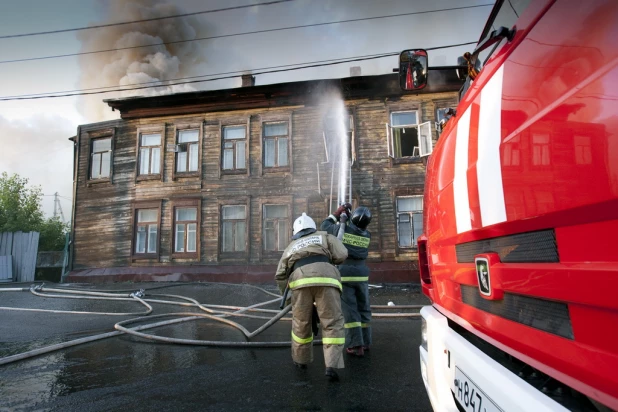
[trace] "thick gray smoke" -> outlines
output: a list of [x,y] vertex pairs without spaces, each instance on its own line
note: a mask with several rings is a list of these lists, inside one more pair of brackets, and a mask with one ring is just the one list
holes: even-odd
[[[192,75],[192,68],[203,61],[200,42],[187,42],[174,44],[122,50],[105,53],[81,55],[79,59],[81,74],[79,81],[79,88],[91,88],[105,86],[126,86],[146,82],[172,79]],[[81,43],[81,51],[104,50],[135,46],[145,44],[177,41],[203,37],[198,19],[191,17],[185,17],[81,31],[77,36]],[[135,0],[124,2],[101,2],[108,12],[107,20],[92,24],[138,20],[180,14],[185,12],[174,4],[150,0]],[[121,97],[136,95],[152,95],[172,93],[195,90],[191,85],[178,85],[139,90],[117,94],[83,96],[79,106],[83,115],[91,122],[111,119],[118,116],[101,102],[102,98]]]

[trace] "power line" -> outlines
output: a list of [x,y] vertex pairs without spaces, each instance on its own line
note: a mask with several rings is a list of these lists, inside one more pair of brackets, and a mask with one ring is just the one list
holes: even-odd
[[[147,84],[162,83],[151,87],[169,86],[163,83],[169,82],[201,78],[204,77],[216,76],[232,74],[241,74],[257,70],[266,70],[311,64],[340,61],[348,59],[370,57],[375,57],[375,58],[392,56],[392,53],[379,53],[381,54],[376,54],[338,58],[290,64],[264,67],[251,69],[244,69],[226,72],[217,73],[183,77],[163,80],[158,80],[134,83],[127,86],[132,87]],[[62,93],[71,93],[104,89],[117,88],[118,84],[111,86],[104,86],[100,87],[51,92],[20,95],[4,96],[0,96],[0,98],[28,97],[33,96],[38,96],[42,97]]]
[[[29,100],[48,98],[53,98],[68,97],[82,95],[90,95],[146,89],[151,88],[190,84],[236,78],[238,74],[233,75],[197,80],[149,86],[134,87],[95,91],[60,94],[54,94],[30,96],[22,95],[6,97],[1,97],[0,101]],[[333,62],[318,62],[314,64],[282,69],[261,71],[245,70],[250,72],[254,75],[259,75],[299,70],[303,69],[327,66],[345,63],[375,59],[400,55],[400,51],[396,52],[386,53],[369,57],[352,58]],[[428,48],[424,50],[432,50],[476,44],[478,42],[467,42],[458,44]],[[221,74],[211,74],[210,76],[217,76]]]
[[231,7],[195,12],[160,17],[122,22],[82,27],[49,31],[8,35],[0,36],[0,39],[24,37],[41,35],[54,34],[68,32],[102,28],[107,27],[139,23],[155,21],[166,19],[192,16],[193,15],[206,14],[225,11],[241,9],[259,6],[270,5],[288,2],[295,0],[275,0],[270,2]]
[[232,37],[265,33],[304,28],[324,26],[345,23],[365,21],[406,16],[442,12],[482,7],[493,6],[493,4],[485,4],[444,9],[438,9],[425,11],[395,14],[362,18],[342,20],[293,26],[252,31],[205,37],[192,39],[155,43],[145,45],[129,46],[125,47],[101,50],[46,56],[0,61],[0,64],[21,62],[70,57],[82,55],[96,54],[148,47],[161,46],[198,41],[209,40]]

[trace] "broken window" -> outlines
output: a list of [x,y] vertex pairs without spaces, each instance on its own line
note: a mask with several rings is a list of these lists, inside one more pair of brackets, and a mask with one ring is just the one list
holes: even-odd
[[436,111],[436,122],[439,123],[443,120],[447,120],[448,118],[446,114],[449,109],[450,108],[437,108]]
[[198,171],[199,155],[199,130],[179,130],[177,135],[176,156],[176,173],[190,172],[194,172]]
[[198,209],[195,207],[175,207],[175,221],[174,225],[175,229],[174,244],[174,253],[197,253],[198,227]]
[[263,123],[264,155],[263,163],[265,168],[281,167],[288,166],[289,140],[288,122],[279,122],[275,123]]
[[244,252],[246,249],[246,205],[231,205],[229,206],[222,206],[222,252]]
[[395,158],[396,157],[402,157],[419,156],[419,143],[417,125],[417,111],[410,111],[408,112],[396,112],[391,114],[391,123]]
[[111,137],[95,139],[91,140],[91,152],[90,179],[107,179],[110,177],[111,159]]
[[399,247],[405,248],[416,247],[418,237],[422,235],[423,229],[423,196],[411,196],[409,197],[396,197],[397,209],[397,230]]
[[[343,120],[339,121],[334,112],[328,112],[323,120],[323,139],[325,148],[326,162],[330,162],[330,158],[333,152],[339,151],[340,141],[337,135],[342,132],[345,133],[345,140],[347,153],[352,165],[356,159],[355,134],[355,125],[354,114],[349,114],[346,110]],[[334,156],[338,156],[335,152]]]
[[242,125],[243,126],[227,126],[223,127],[223,141],[222,168],[225,170],[239,170],[246,169],[245,155],[246,135],[246,126]]
[[144,255],[157,253],[158,237],[159,209],[136,209],[136,216],[135,239],[135,254],[140,254]]
[[288,213],[288,205],[264,205],[263,213],[264,241],[264,251],[282,251],[286,248],[290,235],[288,229],[288,224],[289,220]]
[[418,124],[419,117],[417,111],[391,112],[391,124],[386,124],[387,149],[389,157],[400,158],[407,158],[422,157],[431,154],[433,147],[432,135],[430,122]]
[[139,175],[153,175],[160,174],[161,162],[161,134],[157,133],[152,133],[150,134],[141,134],[139,141],[140,146],[139,153]]

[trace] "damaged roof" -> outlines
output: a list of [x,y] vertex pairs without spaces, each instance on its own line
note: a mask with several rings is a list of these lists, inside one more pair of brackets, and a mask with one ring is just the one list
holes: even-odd
[[140,96],[103,100],[114,110],[119,110],[122,119],[129,119],[159,116],[274,107],[317,104],[319,98],[324,92],[334,89],[339,89],[345,99],[364,98],[376,99],[395,98],[405,95],[455,91],[460,89],[462,83],[457,77],[454,69],[449,68],[442,70],[429,70],[428,84],[424,89],[411,92],[402,91],[399,86],[398,73],[374,76],[361,76],[336,79],[312,80],[215,90],[179,93],[154,96]]

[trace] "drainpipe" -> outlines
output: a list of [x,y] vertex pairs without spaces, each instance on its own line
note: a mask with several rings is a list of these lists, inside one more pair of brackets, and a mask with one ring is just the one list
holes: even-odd
[[75,224],[77,186],[78,184],[79,157],[80,153],[81,139],[81,126],[77,126],[77,134],[73,143],[74,145],[74,155],[73,164],[74,171],[73,178],[73,195],[72,204],[71,221],[70,236],[68,244],[68,253],[69,257],[68,262],[68,268],[62,274],[61,279],[61,283],[64,283],[66,274],[71,272],[73,268],[74,248]]

